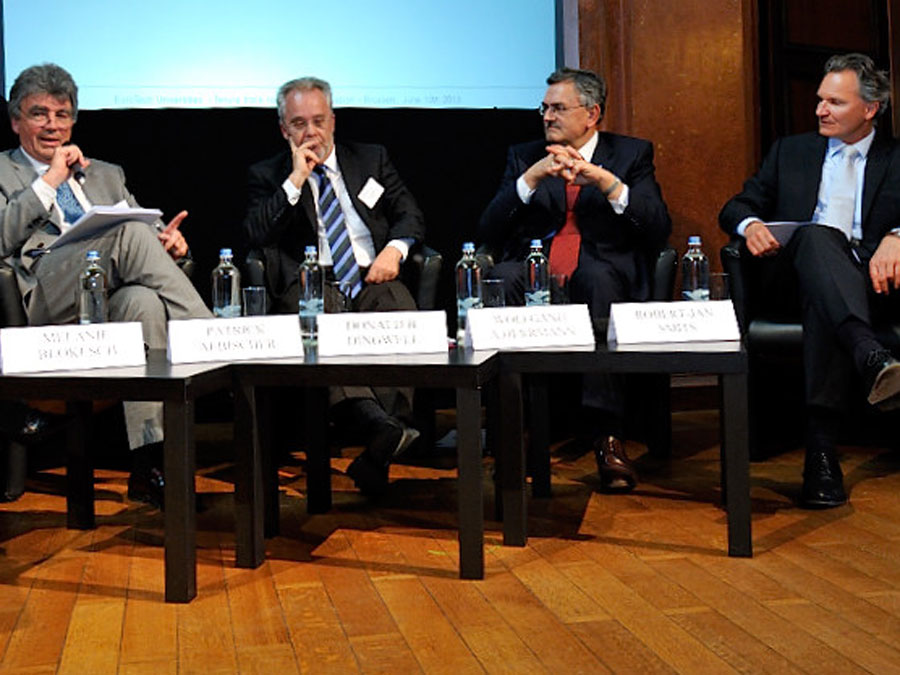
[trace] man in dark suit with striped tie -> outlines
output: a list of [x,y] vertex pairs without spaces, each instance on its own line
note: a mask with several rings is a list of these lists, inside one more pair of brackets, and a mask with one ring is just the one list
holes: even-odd
[[[276,95],[281,133],[290,147],[276,156],[253,165],[249,170],[248,209],[243,228],[250,246],[264,250],[267,282],[275,312],[297,313],[299,295],[297,273],[306,245],[316,245],[327,276],[341,284],[347,298],[336,298],[332,286],[326,286],[326,311],[340,299],[353,311],[416,310],[415,300],[399,278],[400,266],[412,245],[423,240],[424,217],[381,146],[355,143],[334,143],[335,120],[330,85],[322,79],[307,77],[286,82]],[[411,416],[411,391],[393,388],[373,390],[367,387],[334,388],[330,394],[334,419],[351,421],[367,436],[367,449],[350,465],[348,472],[363,492],[375,496],[386,489],[390,460],[404,451],[419,434],[403,422]]]

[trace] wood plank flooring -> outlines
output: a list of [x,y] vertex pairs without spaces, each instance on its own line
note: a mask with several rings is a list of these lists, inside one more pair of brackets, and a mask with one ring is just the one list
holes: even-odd
[[[333,459],[335,507],[329,515],[306,516],[302,452],[280,470],[282,535],[267,542],[268,561],[258,570],[235,569],[228,425],[202,425],[198,431],[202,469],[198,484],[206,509],[198,515],[198,597],[187,606],[163,603],[162,518],[158,512],[125,501],[125,471],[98,470],[98,529],[87,532],[66,530],[62,469],[44,470],[29,481],[29,492],[16,503],[0,505],[0,673],[493,673],[900,673],[900,456],[882,448],[843,448],[843,461],[852,504],[832,511],[810,512],[794,507],[803,455],[799,449],[752,466],[754,559],[727,558],[725,518],[719,507],[718,418],[714,411],[692,411],[674,415],[674,459],[662,462],[649,459],[640,445],[629,443],[629,452],[638,459],[643,481],[633,494],[612,496],[596,493],[593,457],[553,456],[553,499],[530,502],[530,541],[525,548],[504,548],[498,522],[487,520],[485,580],[459,581],[455,519],[455,470],[430,464],[393,466],[391,494],[376,506],[361,498],[342,473],[358,448]],[[486,513],[491,514],[491,459],[485,459]]]

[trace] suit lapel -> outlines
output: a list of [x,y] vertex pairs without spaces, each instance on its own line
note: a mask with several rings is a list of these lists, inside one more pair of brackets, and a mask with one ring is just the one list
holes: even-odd
[[863,200],[861,216],[863,228],[866,223],[876,195],[885,176],[889,164],[890,154],[888,150],[888,144],[879,141],[879,137],[876,131],[876,137],[870,148],[866,163],[863,187]]
[[[23,188],[30,186],[38,176],[32,164],[21,149],[17,148],[12,152],[11,157],[16,172],[22,183]],[[57,209],[53,208],[50,212],[48,220],[57,228],[56,235],[60,232],[62,223],[60,215]]]
[[336,150],[338,163],[345,188],[353,206],[357,213],[366,222],[365,215],[367,211],[358,199],[358,195],[362,188],[365,175],[366,168],[361,166],[361,162],[350,157],[347,148],[337,143]]
[[[300,204],[312,228],[313,232],[317,235],[318,231],[317,210],[313,200],[311,189],[301,189]],[[280,174],[285,176],[290,174],[292,170],[292,158],[289,151],[284,156],[282,164],[282,170]]]
[[[794,165],[795,170],[788,183],[797,186],[796,194],[802,201],[803,207],[802,211],[810,221],[814,215],[818,199],[819,189],[828,142],[824,136],[816,135],[809,154],[806,158],[800,158],[800,162]],[[815,165],[815,170],[810,169],[811,162]]]

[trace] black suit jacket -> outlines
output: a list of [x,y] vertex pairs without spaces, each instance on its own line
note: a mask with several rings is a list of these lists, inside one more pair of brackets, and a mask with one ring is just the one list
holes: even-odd
[[[746,181],[742,191],[725,204],[719,215],[720,227],[732,236],[736,235],[736,228],[745,218],[753,216],[763,221],[796,221],[805,222],[811,220],[816,206],[823,165],[827,148],[828,139],[814,132],[782,138],[774,143],[757,174]],[[900,225],[900,145],[892,139],[877,132],[867,157],[863,187],[862,228],[863,237],[860,255],[865,260],[870,258],[887,232]]]
[[[316,210],[311,190],[304,186],[299,201],[291,206],[281,186],[292,170],[290,152],[284,152],[254,165],[249,169],[248,188],[248,207],[243,226],[249,245],[254,248],[262,248],[265,254],[267,283],[276,303],[288,287],[296,281],[297,269],[302,259],[305,246],[318,244]],[[406,238],[421,242],[424,236],[424,218],[415,200],[401,180],[384,147],[377,145],[350,143],[337,143],[336,148],[337,161],[353,206],[371,233],[377,255],[391,239]],[[360,201],[358,195],[370,177],[384,187],[384,192],[371,209]]]
[[[671,230],[671,221],[655,177],[652,144],[645,140],[599,131],[598,143],[591,161],[608,169],[629,186],[629,205],[621,215],[615,213],[608,200],[596,186],[583,186],[574,207],[578,225],[582,235],[582,250],[589,249],[592,258],[608,261],[628,280],[634,299],[645,299],[649,296],[653,265],[660,250],[665,246]],[[482,215],[479,232],[480,238],[499,254],[499,260],[525,260],[530,239],[543,239],[546,252],[553,235],[565,224],[565,181],[551,176],[540,183],[529,204],[523,204],[516,191],[516,180],[532,165],[546,155],[547,141],[541,140],[513,146],[509,149],[504,177],[498,192]]]

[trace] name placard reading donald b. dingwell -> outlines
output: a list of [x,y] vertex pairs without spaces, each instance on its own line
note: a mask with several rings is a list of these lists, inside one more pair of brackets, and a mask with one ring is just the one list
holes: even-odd
[[352,312],[317,315],[318,356],[375,355],[426,353],[435,353],[448,350],[446,316],[444,311],[394,311],[390,312]]
[[142,365],[146,362],[142,330],[140,322],[111,322],[80,325],[54,325],[8,328],[0,329],[0,370],[5,374],[73,370]]

